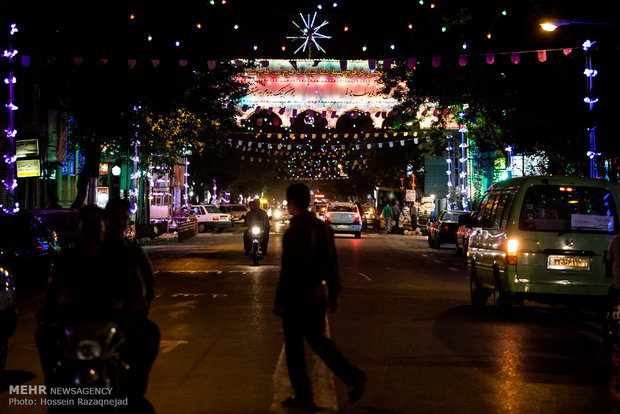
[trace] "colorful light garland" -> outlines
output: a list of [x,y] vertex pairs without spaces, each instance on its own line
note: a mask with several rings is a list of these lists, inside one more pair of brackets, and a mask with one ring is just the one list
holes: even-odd
[[[14,205],[13,212],[19,211],[19,205],[15,200],[15,190],[18,185],[17,181],[16,166],[17,159],[15,145],[15,140],[17,133],[15,126],[15,111],[19,109],[14,102],[14,86],[17,80],[13,72],[12,66],[13,60],[18,53],[17,49],[13,49],[13,45],[12,38],[18,31],[16,24],[11,24],[9,34],[9,45],[8,49],[4,51],[2,56],[8,59],[9,63],[9,73],[8,77],[4,79],[4,83],[9,86],[9,101],[5,106],[8,110],[8,125],[5,131],[8,141],[7,152],[3,157],[5,162],[8,166],[7,180],[1,180],[9,194],[10,199]],[[4,212],[8,210],[3,208]]]

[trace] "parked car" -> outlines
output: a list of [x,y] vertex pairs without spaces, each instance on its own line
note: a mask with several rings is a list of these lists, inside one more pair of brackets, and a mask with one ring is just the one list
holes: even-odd
[[284,222],[288,221],[291,218],[286,205],[282,204],[284,205],[281,205],[276,208],[272,209],[272,216],[275,221]]
[[363,228],[373,227],[375,225],[376,213],[375,209],[373,206],[367,205],[362,205],[363,212],[362,216],[362,220]]
[[430,225],[428,231],[428,243],[431,248],[440,248],[441,244],[449,243],[456,244],[456,235],[458,227],[458,216],[467,212],[459,210],[442,210],[435,220]]
[[195,214],[198,224],[198,231],[201,233],[205,232],[210,229],[216,230],[217,232],[221,232],[226,228],[232,227],[231,216],[226,213],[222,213],[220,209],[214,205],[189,205],[176,210],[173,214],[173,219],[176,223],[188,221],[190,214]]
[[75,246],[78,242],[80,237],[79,226],[79,211],[72,209],[44,209],[39,210],[28,210],[29,213],[37,217],[46,227],[55,232],[58,238],[58,243],[61,249],[64,249]]
[[606,268],[605,253],[612,238],[620,232],[620,199],[613,184],[607,181],[578,177],[548,176],[528,176],[506,180],[495,184],[488,189],[483,197],[469,241],[468,266],[471,300],[475,307],[484,306],[490,296],[494,306],[501,309],[527,300],[547,304],[564,304],[603,312],[612,278]]
[[325,221],[330,224],[332,230],[336,233],[347,233],[354,234],[357,239],[361,238],[362,223],[360,212],[356,204],[348,202],[332,202],[327,205],[324,217]]
[[459,216],[458,221],[458,228],[456,236],[456,254],[466,256],[467,254],[469,238],[474,220],[477,215],[477,210],[472,212],[464,213]]
[[15,278],[15,283],[19,286],[31,286],[38,287],[46,284],[48,279],[52,264],[59,250],[57,235],[32,214],[25,212],[21,212],[13,214],[0,213],[0,249],[3,255],[3,266],[11,270]]
[[221,212],[229,214],[231,218],[233,225],[236,223],[243,223],[245,214],[249,211],[248,207],[243,204],[221,204],[220,207]]

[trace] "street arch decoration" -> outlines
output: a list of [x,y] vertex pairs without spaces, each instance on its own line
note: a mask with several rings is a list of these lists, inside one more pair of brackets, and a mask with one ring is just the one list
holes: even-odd
[[239,124],[243,124],[255,111],[263,109],[278,113],[282,121],[282,127],[289,128],[300,113],[311,111],[327,121],[328,128],[334,128],[341,115],[354,111],[365,113],[372,119],[374,128],[380,128],[386,113],[391,112],[398,102],[395,98],[380,93],[382,86],[378,81],[382,73],[371,68],[372,64],[365,60],[347,61],[346,71],[338,60],[270,60],[263,62],[263,69],[252,69],[238,75],[248,83],[248,95],[239,101],[242,113],[238,119]]

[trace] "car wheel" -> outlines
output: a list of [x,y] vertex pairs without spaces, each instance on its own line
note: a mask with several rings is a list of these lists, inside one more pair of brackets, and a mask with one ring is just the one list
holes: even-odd
[[207,229],[205,224],[203,223],[199,223],[198,225],[198,229],[199,233],[203,233],[206,232]]
[[361,232],[355,232],[357,233],[353,233],[355,234],[355,238],[358,239],[362,238],[361,237]]
[[495,280],[493,292],[493,304],[495,309],[499,311],[507,310],[511,306],[508,298],[502,287],[500,279],[498,274],[495,274]]
[[438,249],[442,248],[441,247],[441,242],[439,237],[436,237],[434,243],[434,247]]
[[430,232],[428,235],[428,243],[429,247],[434,248],[435,248],[434,241],[431,237]]
[[488,298],[488,293],[480,287],[476,277],[475,267],[472,266],[470,273],[469,279],[470,285],[470,298],[473,308],[480,309],[486,306]]

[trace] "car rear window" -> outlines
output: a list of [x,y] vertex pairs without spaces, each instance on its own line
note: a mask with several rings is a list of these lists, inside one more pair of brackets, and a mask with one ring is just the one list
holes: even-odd
[[442,216],[442,221],[451,221],[458,222],[458,218],[460,214],[465,213],[462,211],[456,212],[452,212],[448,211]]
[[205,210],[206,208],[207,213],[221,213],[221,212],[217,207],[213,206],[204,206]]
[[356,208],[355,206],[343,205],[330,205],[328,209],[331,212],[356,212]]
[[566,231],[591,233],[618,234],[618,220],[616,206],[611,193],[605,188],[582,186],[539,185],[530,187],[526,192],[522,207],[519,223],[520,230],[539,231]]
[[230,207],[232,211],[247,211],[246,207],[244,206],[232,206]]

